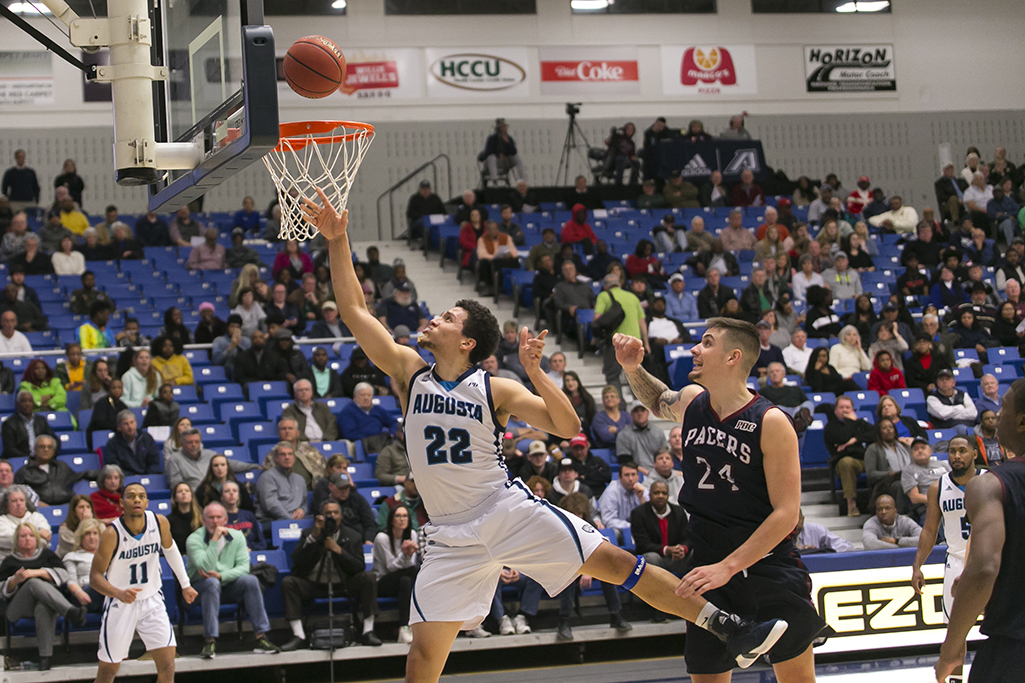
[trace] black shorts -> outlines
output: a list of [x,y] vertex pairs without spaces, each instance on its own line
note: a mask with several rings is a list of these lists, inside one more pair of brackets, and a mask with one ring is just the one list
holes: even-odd
[[[826,625],[811,601],[811,586],[809,573],[795,553],[782,552],[778,548],[773,554],[732,577],[726,585],[704,594],[705,598],[715,605],[747,620],[762,621],[776,618],[788,621],[788,629],[768,654],[771,663],[788,661],[804,653]],[[716,636],[705,630],[694,627],[688,629],[685,642],[685,658],[688,674],[716,674],[728,672],[737,665],[725,646]],[[698,528],[693,535],[688,526],[688,540],[697,544],[688,558],[688,569],[719,562],[730,553],[718,542],[704,543]]]
[[1025,639],[1017,639],[999,636],[991,636],[987,640],[980,642],[976,650],[969,678],[969,683],[1020,683],[1025,669]]

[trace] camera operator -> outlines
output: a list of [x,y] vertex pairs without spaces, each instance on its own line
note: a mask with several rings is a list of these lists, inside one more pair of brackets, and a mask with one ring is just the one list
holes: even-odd
[[362,536],[342,523],[342,511],[337,501],[330,499],[321,504],[321,514],[316,516],[314,526],[303,530],[299,542],[292,552],[292,573],[283,579],[281,584],[286,618],[293,632],[293,639],[281,647],[283,651],[292,651],[306,646],[306,637],[302,622],[302,603],[316,598],[327,598],[329,581],[334,597],[349,597],[354,623],[358,623],[357,609],[363,612],[360,642],[365,645],[380,646],[383,642],[373,633],[374,619],[377,612],[377,595],[375,578],[365,567]]
[[493,134],[488,136],[482,155],[488,168],[489,181],[496,182],[499,177],[500,170],[508,173],[516,179],[525,180],[525,167],[518,154],[516,146],[514,141],[508,132],[508,126],[504,118],[498,118],[496,122]]

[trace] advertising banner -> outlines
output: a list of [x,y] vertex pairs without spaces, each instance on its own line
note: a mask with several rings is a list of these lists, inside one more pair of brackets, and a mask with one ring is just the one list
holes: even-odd
[[663,95],[694,95],[699,96],[741,94],[756,94],[757,82],[754,45],[686,45],[682,46],[661,46]]
[[805,61],[806,87],[808,92],[841,92],[896,91],[896,84],[892,44],[875,44],[871,45],[817,45],[804,47]]
[[460,48],[426,49],[427,91],[428,97],[437,98],[505,99],[523,98],[529,95],[527,64],[529,52],[524,48],[490,47]]
[[645,167],[658,168],[660,177],[668,178],[671,171],[680,170],[684,179],[695,184],[703,183],[716,170],[721,172],[725,182],[738,182],[743,170],[751,170],[757,178],[764,178],[767,172],[763,149],[760,140],[717,140],[694,142],[677,139],[664,141],[652,150],[645,150]]
[[49,51],[37,50],[35,51],[0,51],[0,106],[23,106],[52,105],[54,101],[54,85],[52,55]]
[[[425,97],[422,73],[422,54],[420,50],[409,48],[378,48],[344,50],[346,61],[346,80],[333,97],[342,96],[347,103],[378,103],[383,99],[417,99]],[[278,72],[279,94],[291,99],[302,98],[288,87],[284,80],[283,56],[278,58]]]
[[[835,632],[822,646],[816,648],[816,653],[862,651],[942,643],[946,633],[942,602],[944,564],[925,564],[922,568],[926,581],[922,596],[917,595],[910,583],[911,569],[907,566],[884,567],[812,573],[812,599],[822,617]],[[969,633],[969,640],[981,639],[977,625]]]
[[545,47],[539,48],[540,72],[541,76],[540,91],[542,95],[564,95],[571,96],[595,94],[607,95],[612,94],[631,95],[640,94],[640,87],[637,51],[636,47]]

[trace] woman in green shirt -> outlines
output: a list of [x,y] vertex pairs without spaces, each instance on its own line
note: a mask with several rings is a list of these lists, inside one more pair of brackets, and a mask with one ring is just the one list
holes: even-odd
[[32,394],[36,411],[61,411],[66,409],[66,391],[60,380],[56,378],[48,365],[41,359],[35,359],[29,363],[19,388],[20,391],[27,391]]

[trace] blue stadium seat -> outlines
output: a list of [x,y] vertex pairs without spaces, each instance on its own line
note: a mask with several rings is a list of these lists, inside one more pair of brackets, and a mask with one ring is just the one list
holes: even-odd
[[204,404],[191,404],[181,406],[180,415],[184,417],[189,417],[194,426],[201,424],[210,424],[218,422],[214,414],[214,410],[210,405]]
[[315,520],[312,516],[299,520],[271,521],[271,537],[273,544],[282,550],[286,555],[290,555],[291,551],[297,543],[301,535],[302,530],[313,526]]
[[150,508],[154,513],[166,516],[170,514],[171,512],[172,501],[168,499],[162,499],[151,502]]
[[83,454],[63,455],[59,456],[58,459],[68,464],[75,472],[85,472],[91,470],[100,470],[100,464],[99,456],[95,453],[81,453]]
[[59,505],[55,506],[40,506],[37,511],[41,513],[49,522],[52,529],[56,530],[65,520],[67,516],[68,509],[68,505]]
[[284,381],[275,381],[273,382],[251,382],[246,385],[246,392],[248,396],[248,400],[256,403],[262,408],[272,401],[289,399],[290,396],[288,383]]
[[173,389],[173,393],[176,401],[180,404],[198,403],[200,400],[197,395],[196,386],[175,386]]
[[91,432],[91,438],[94,449],[102,449],[106,444],[109,439],[113,438],[115,432],[106,430],[98,430]]
[[55,412],[39,413],[45,416],[48,424],[55,432],[70,431],[74,429],[71,413],[67,411],[59,411]]
[[[279,399],[268,401],[265,406],[266,418],[268,420],[276,423],[281,416],[284,410],[292,403],[292,399],[284,400]],[[340,413],[341,409],[340,407],[337,411],[333,410],[331,411],[335,413]]]
[[279,439],[275,422],[247,422],[239,425],[238,441],[245,447],[250,459],[254,462],[258,462],[256,448],[261,445],[277,443]]
[[237,441],[233,435],[229,426],[224,424],[206,424],[195,427],[200,431],[203,446],[209,448],[217,450],[220,447],[236,445]]
[[322,402],[326,404],[334,415],[338,415],[347,404],[351,402],[351,399],[345,398],[333,398],[329,399],[322,399]]
[[143,475],[129,475],[125,477],[125,484],[138,483],[146,487],[147,491],[155,490],[168,490],[168,481],[164,474],[145,474]]
[[879,396],[876,391],[867,391],[847,392],[845,395],[853,401],[855,410],[858,411],[866,409],[872,411],[878,406]]
[[72,453],[88,452],[87,444],[84,432],[62,432],[57,435],[60,442],[60,452],[64,455]]
[[221,366],[214,366],[210,365],[194,369],[195,384],[202,387],[207,384],[225,383],[227,379],[225,368]]
[[[324,454],[325,458],[330,458],[332,455],[339,454],[343,455],[351,461],[356,461],[350,451],[349,442],[343,441],[325,441],[312,444],[319,451]],[[371,471],[371,477],[374,475]]]
[[259,469],[255,469],[246,471],[237,475],[239,479],[247,483],[255,485],[261,474],[263,470]]
[[1019,377],[1018,369],[1013,365],[998,365],[988,364],[983,366],[983,374],[993,374],[999,381],[1012,382]]
[[1018,348],[1014,347],[995,347],[987,350],[988,357],[991,363],[1001,363],[1008,361],[1020,360],[1020,356]]
[[218,406],[224,403],[241,402],[245,402],[242,386],[238,384],[228,383],[219,383],[215,384],[207,384],[203,386],[203,401],[214,407],[215,413]]
[[973,362],[979,362],[979,356],[976,349],[972,348],[973,349],[955,349],[954,354],[957,361],[965,360]]
[[14,457],[7,459],[12,468],[15,473],[21,468],[24,467],[28,460],[28,457]]
[[852,380],[862,389],[867,389],[868,377],[870,373],[866,372],[860,373],[854,373],[852,376]]
[[97,485],[95,481],[79,480],[81,481],[76,482],[72,488],[74,494],[90,495],[94,491],[97,489]]
[[238,428],[241,423],[248,422],[263,422],[265,419],[258,405],[252,402],[232,402],[218,405],[218,413],[222,422],[227,422],[231,429],[237,440],[238,434]]

